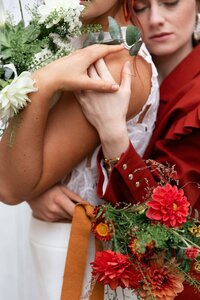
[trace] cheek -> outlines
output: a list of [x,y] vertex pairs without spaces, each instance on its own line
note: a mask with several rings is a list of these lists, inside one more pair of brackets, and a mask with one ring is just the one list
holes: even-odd
[[[183,34],[186,33],[192,35],[193,32],[195,27],[196,19],[196,14],[197,14],[196,10],[196,6],[195,1],[189,0],[182,8],[179,13],[178,13],[174,19],[176,23],[175,24],[180,30],[182,29]],[[189,16],[191,17],[186,17]]]
[[148,16],[140,16],[142,17],[137,16],[138,19],[141,25],[142,34],[144,42],[145,42],[145,37],[148,36],[149,36],[150,32],[149,23],[147,17]]

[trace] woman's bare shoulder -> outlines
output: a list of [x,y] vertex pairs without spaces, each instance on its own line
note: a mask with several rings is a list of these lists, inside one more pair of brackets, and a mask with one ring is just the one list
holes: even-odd
[[152,70],[151,65],[145,59],[138,55],[136,56],[130,56],[128,50],[125,49],[121,51],[113,54],[108,55],[105,59],[107,65],[115,80],[120,84],[121,78],[121,74],[124,63],[128,60],[130,60],[133,66],[132,73],[132,95],[130,101],[129,107],[128,118],[135,116],[141,110],[143,106],[146,102],[150,93],[151,87],[151,82]]

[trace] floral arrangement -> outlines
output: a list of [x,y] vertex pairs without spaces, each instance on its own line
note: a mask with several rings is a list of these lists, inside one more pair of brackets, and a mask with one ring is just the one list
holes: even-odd
[[147,193],[144,200],[141,204],[129,205],[121,203],[114,207],[110,204],[106,203],[95,208],[95,219],[92,224],[92,230],[98,240],[103,241],[105,250],[101,252],[97,252],[95,260],[92,264],[92,271],[93,281],[101,282],[115,291],[118,287],[131,289],[137,295],[138,299],[150,300],[172,300],[180,293],[184,290],[183,282],[190,285],[195,289],[197,293],[200,292],[200,224],[197,211],[192,212],[190,204],[182,188],[178,188],[178,182],[175,178],[175,168],[165,167],[151,160],[151,163],[162,176],[158,186],[154,188],[147,186]]
[[80,15],[85,6],[80,5],[78,0],[60,0],[56,1],[50,0],[46,0],[45,4],[34,8],[32,12],[32,18],[30,22],[26,27],[23,21],[13,25],[12,20],[6,20],[0,27],[0,119],[5,127],[7,122],[23,108],[25,107],[29,100],[27,94],[37,90],[35,83],[31,78],[31,72],[38,69],[54,60],[70,53],[74,50],[70,43],[70,38],[80,35],[82,24],[80,21]]
[[[96,43],[107,44],[118,44],[124,42],[123,39],[120,26],[113,18],[109,17],[109,30],[111,38],[105,42],[104,35],[99,24],[95,24],[84,26],[80,20],[81,14],[86,6],[81,5],[79,0],[45,0],[45,4],[34,8],[31,12],[32,17],[27,27],[22,20],[17,24],[13,24],[12,20],[6,20],[0,24],[0,120],[1,130],[5,129],[10,119],[17,115],[19,111],[25,107],[30,100],[26,94],[37,91],[36,83],[31,79],[31,72],[32,72],[63,56],[68,55],[75,50],[71,44],[71,39],[82,34],[89,34],[83,46],[85,46]],[[134,26],[129,26],[127,30],[127,45],[129,46],[131,55],[136,55],[141,45],[139,30]],[[100,32],[96,37],[93,32]],[[2,20],[6,18],[1,15]]]

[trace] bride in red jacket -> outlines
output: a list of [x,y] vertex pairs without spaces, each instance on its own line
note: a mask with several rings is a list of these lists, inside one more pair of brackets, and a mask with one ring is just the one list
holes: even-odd
[[[194,208],[200,211],[200,191],[195,183],[200,183],[200,69],[200,64],[199,59],[200,55],[199,36],[199,18],[198,11],[200,2],[193,0],[159,0],[136,0],[134,4],[134,10],[138,18],[142,25],[144,36],[144,41],[151,54],[158,71],[160,86],[160,102],[155,130],[143,157],[136,152],[132,144],[122,146],[121,140],[113,134],[112,126],[110,126],[110,131],[104,131],[102,127],[104,123],[103,114],[98,114],[93,102],[88,109],[88,102],[83,98],[81,102],[84,107],[86,115],[93,125],[101,124],[101,128],[96,126],[99,131],[104,132],[102,139],[102,152],[101,150],[98,157],[99,173],[99,179],[97,189],[99,196],[113,203],[119,202],[123,194],[123,201],[135,203],[140,202],[142,196],[145,192],[146,182],[152,186],[156,186],[157,178],[146,165],[146,161],[150,158],[164,164],[176,165],[177,175],[180,181],[180,186],[184,186],[188,182],[192,183],[185,186],[185,192]],[[191,288],[186,286],[183,293],[175,299],[196,299],[197,296]],[[108,178],[100,165],[105,157],[111,159],[112,163],[112,169]],[[93,118],[86,112],[90,110],[92,106],[95,110],[95,118]],[[122,151],[116,153],[117,143],[119,143]],[[140,169],[142,171],[135,172],[133,171]],[[116,125],[115,120],[112,123]]]

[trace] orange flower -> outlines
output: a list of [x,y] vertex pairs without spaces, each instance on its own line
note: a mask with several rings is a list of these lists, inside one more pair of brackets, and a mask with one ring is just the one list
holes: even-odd
[[95,235],[97,239],[104,241],[107,241],[111,239],[112,237],[112,229],[111,224],[101,222],[99,223],[93,222],[92,225],[92,230]]
[[161,266],[157,263],[152,263],[146,270],[145,274],[146,280],[142,285],[142,289],[139,294],[140,294],[141,298],[145,300],[153,298],[152,297],[152,296],[157,300],[173,300],[177,295],[177,294],[182,292],[184,288],[183,285],[184,277],[180,274],[178,273],[176,268],[169,264],[165,264],[164,266]]

